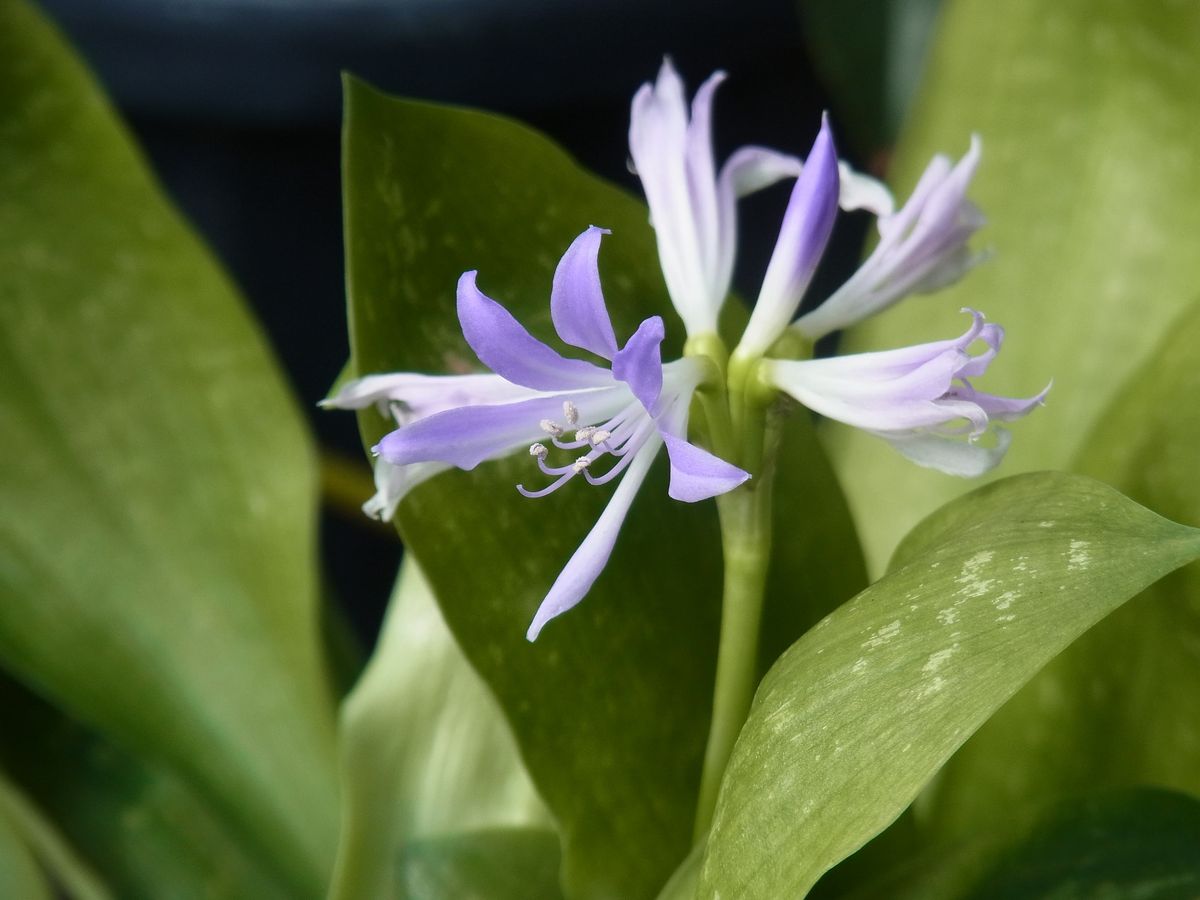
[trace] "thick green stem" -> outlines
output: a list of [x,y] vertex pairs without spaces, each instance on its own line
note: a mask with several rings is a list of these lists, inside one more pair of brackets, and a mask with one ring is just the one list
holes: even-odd
[[735,742],[747,715],[756,685],[758,645],[765,585],[770,554],[771,478],[765,476],[717,499],[723,540],[724,570],[724,593],[712,719],[706,751],[695,825],[696,841],[704,838],[712,822],[719,786]]

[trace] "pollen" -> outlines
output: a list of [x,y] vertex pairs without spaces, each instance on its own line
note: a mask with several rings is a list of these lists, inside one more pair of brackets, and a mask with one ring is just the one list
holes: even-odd
[[577,408],[570,399],[563,402],[563,412],[568,425],[573,426],[577,424],[579,417],[579,413]]
[[575,436],[575,440],[580,442],[588,440],[598,429],[594,426],[585,426],[585,427],[576,431]]
[[581,473],[589,467],[591,463],[591,459],[585,455],[576,459],[573,464],[574,471],[577,473]]
[[529,448],[529,453],[531,457],[543,460],[548,456],[548,450],[542,443],[533,443]]
[[558,437],[562,435],[564,431],[563,427],[549,419],[542,419],[539,423],[540,430],[553,437]]
[[599,428],[593,430],[589,436],[590,441],[593,446],[598,446],[612,437],[612,432]]

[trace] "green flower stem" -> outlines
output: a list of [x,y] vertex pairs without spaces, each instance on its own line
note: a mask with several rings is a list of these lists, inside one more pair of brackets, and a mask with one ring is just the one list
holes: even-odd
[[747,716],[757,683],[758,643],[771,540],[771,479],[757,479],[717,499],[723,542],[724,572],[724,593],[712,719],[706,751],[695,824],[695,839],[702,840],[711,824],[721,780],[737,737]]

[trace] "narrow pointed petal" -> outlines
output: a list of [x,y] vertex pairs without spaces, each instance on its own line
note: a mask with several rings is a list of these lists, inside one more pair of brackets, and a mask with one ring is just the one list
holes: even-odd
[[715,279],[722,266],[716,247],[721,233],[718,219],[720,211],[712,159],[709,117],[712,93],[723,76],[719,73],[710,78],[695,99],[698,121],[690,123],[682,81],[668,60],[664,62],[654,85],[644,84],[633,99],[629,137],[630,153],[650,209],[662,270],[673,303],[690,335],[715,331],[718,313],[728,287]]
[[601,516],[563,569],[536,613],[527,633],[528,641],[535,641],[546,623],[577,605],[586,595],[609,560],[622,524],[661,444],[658,436],[652,436],[638,451]]
[[416,373],[393,373],[367,376],[346,383],[336,395],[320,402],[322,408],[356,409],[376,404],[384,414],[393,412],[393,403],[402,404],[402,419],[410,421],[449,409],[464,406],[514,402],[536,396],[539,392],[510,382],[498,375],[487,373],[445,376],[433,376]]
[[598,255],[602,237],[611,231],[591,226],[577,237],[560,260],[554,275],[551,297],[551,316],[557,333],[564,342],[589,351],[610,360],[618,349],[613,327],[603,297],[598,266]]
[[973,253],[965,246],[971,236],[984,222],[983,216],[965,195],[980,160],[981,144],[975,135],[966,154],[956,165],[940,154],[932,159],[907,202],[898,212],[879,219],[880,242],[856,273],[820,306],[800,318],[794,327],[811,340],[850,326],[890,306],[909,294],[933,292],[952,283],[985,258],[987,254]]
[[698,242],[707,280],[712,285],[717,265],[720,213],[717,192],[717,173],[713,149],[712,126],[712,108],[715,91],[727,76],[723,71],[716,71],[700,87],[693,98],[691,119],[688,126],[686,140],[686,165],[690,194],[693,203]]
[[662,437],[666,445],[670,462],[670,481],[668,493],[671,498],[685,502],[696,502],[723,494],[741,485],[751,477],[748,473],[707,451],[671,434],[663,433]]
[[537,390],[556,390],[597,387],[612,383],[603,369],[585,361],[565,358],[527,332],[503,306],[483,294],[476,286],[476,271],[467,271],[458,282],[457,301],[458,314],[464,337],[484,365],[510,382]]
[[372,451],[394,465],[406,465],[419,462],[438,461],[469,470],[486,460],[497,459],[528,447],[531,442],[547,437],[540,427],[541,420],[557,421],[561,419],[564,399],[570,399],[587,420],[607,418],[620,410],[628,400],[630,392],[622,386],[587,392],[561,393],[510,404],[466,407],[448,410],[406,425],[386,435]]
[[626,383],[648,412],[654,413],[662,388],[663,380],[663,369],[661,359],[661,344],[665,335],[664,325],[661,317],[655,316],[644,320],[634,334],[613,358],[612,373],[615,378]]
[[793,190],[777,242],[756,303],[737,352],[747,356],[762,355],[783,332],[796,312],[828,242],[838,208],[839,180],[837,154],[826,118]]

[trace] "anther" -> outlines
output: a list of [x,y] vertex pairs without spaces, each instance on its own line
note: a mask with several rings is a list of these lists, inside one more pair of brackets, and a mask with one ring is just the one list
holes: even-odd
[[577,407],[569,400],[565,400],[562,405],[565,418],[569,426],[574,426],[578,421],[579,415]]
[[533,443],[529,448],[529,455],[540,460],[545,460],[548,454],[548,450],[542,443]]
[[582,472],[588,468],[591,463],[591,459],[585,455],[576,459],[573,464],[574,471],[578,473]]
[[612,433],[609,431],[601,429],[596,429],[588,436],[590,441],[593,446],[598,446],[612,437]]
[[594,426],[585,426],[584,428],[580,429],[575,432],[575,440],[580,442],[588,440],[598,429]]
[[556,423],[548,419],[542,419],[539,423],[539,427],[546,433],[554,437],[558,437],[563,434],[564,429]]

